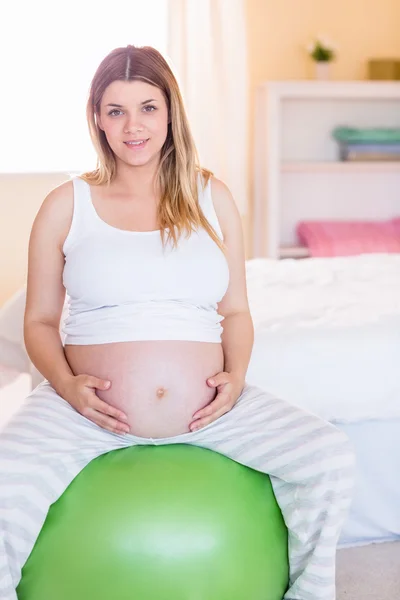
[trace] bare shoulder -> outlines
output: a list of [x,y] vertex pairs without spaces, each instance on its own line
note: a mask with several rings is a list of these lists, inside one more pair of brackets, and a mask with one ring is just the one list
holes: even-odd
[[228,204],[234,204],[234,200],[231,192],[227,185],[221,180],[213,176],[211,178],[211,190],[214,203],[221,205]]
[[[65,289],[63,285],[62,276],[65,261],[62,246],[72,221],[73,205],[73,181],[66,181],[51,190],[44,199],[34,220],[29,240],[26,306],[24,322],[39,321],[58,327],[65,296]],[[43,295],[43,290],[47,291]]]
[[228,186],[221,180],[213,176],[211,178],[211,194],[214,206],[224,237],[232,233],[234,234],[241,230],[241,221],[240,214],[233,196]]
[[61,210],[68,212],[67,206],[73,207],[73,199],[74,193],[72,180],[68,180],[60,184],[51,190],[46,196],[43,201],[41,209],[52,212],[57,212]]
[[46,196],[43,201],[35,218],[32,229],[32,236],[45,235],[52,238],[53,242],[61,249],[70,227],[72,221],[74,197],[73,180],[68,180],[52,189]]

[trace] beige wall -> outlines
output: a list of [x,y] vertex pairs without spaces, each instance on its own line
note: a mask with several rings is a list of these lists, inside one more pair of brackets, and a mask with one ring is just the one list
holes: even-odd
[[50,190],[69,178],[69,175],[61,173],[47,174],[0,174],[0,306],[25,283],[26,278],[28,246],[30,230],[34,219],[41,204],[46,195]]
[[[254,102],[254,90],[259,83],[267,80],[300,79],[313,77],[313,66],[304,49],[312,37],[318,34],[325,35],[338,45],[338,57],[333,66],[334,79],[348,80],[366,78],[366,64],[369,57],[400,57],[400,0],[246,0],[247,16],[250,88],[249,95],[250,107],[249,198],[253,198],[252,171],[254,128],[254,114],[252,109]],[[251,232],[252,207],[250,207],[248,218],[249,228],[246,236],[250,246]]]

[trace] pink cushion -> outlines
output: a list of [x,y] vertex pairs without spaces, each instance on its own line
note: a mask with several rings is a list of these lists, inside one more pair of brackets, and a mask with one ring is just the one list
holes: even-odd
[[400,235],[400,217],[397,217],[393,219],[392,218],[391,222],[396,233]]
[[309,248],[311,256],[319,257],[356,255],[367,253],[400,253],[400,217],[385,221],[302,221],[297,226],[297,234],[301,243]]

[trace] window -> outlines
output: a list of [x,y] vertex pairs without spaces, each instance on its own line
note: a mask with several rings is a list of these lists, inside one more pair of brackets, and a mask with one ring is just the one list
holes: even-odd
[[112,49],[130,44],[153,46],[165,54],[167,46],[167,0],[154,0],[150,3],[134,0],[115,0],[103,3],[92,0],[66,0],[62,3],[51,0],[17,0],[3,4],[0,10],[0,61],[2,82],[0,100],[0,171],[4,173],[56,172],[89,170],[96,167],[96,155],[91,142],[86,120],[86,104],[91,80],[99,63]]

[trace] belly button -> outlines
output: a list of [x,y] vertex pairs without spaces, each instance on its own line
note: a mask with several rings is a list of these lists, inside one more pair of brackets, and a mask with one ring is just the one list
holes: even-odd
[[158,389],[156,393],[158,398],[162,398],[165,394],[165,389],[161,387],[161,388]]

